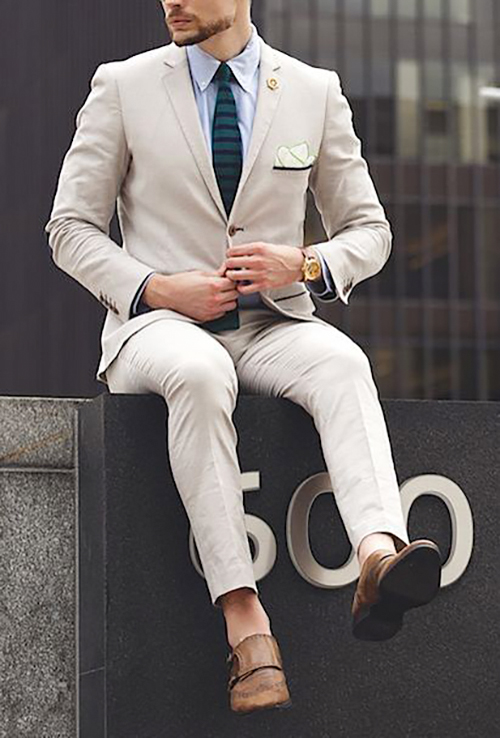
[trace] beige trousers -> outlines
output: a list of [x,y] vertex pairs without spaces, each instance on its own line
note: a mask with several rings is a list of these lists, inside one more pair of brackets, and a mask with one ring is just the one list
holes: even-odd
[[354,550],[367,534],[386,531],[407,544],[408,539],[386,425],[367,356],[346,334],[326,323],[289,319],[268,309],[241,310],[241,328],[214,335],[194,324],[170,319],[154,322],[130,337],[106,373],[111,393],[157,393],[164,397],[169,409],[168,452],[175,483],[190,521],[212,602],[225,592],[247,586],[258,592],[245,524],[241,476],[236,450],[237,438],[232,418],[239,385],[243,391],[287,398],[303,407],[312,417],[319,434],[336,501]]

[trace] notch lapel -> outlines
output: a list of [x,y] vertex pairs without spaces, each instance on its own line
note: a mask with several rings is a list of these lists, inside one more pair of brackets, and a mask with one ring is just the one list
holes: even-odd
[[265,140],[275,116],[282,93],[284,83],[282,78],[278,78],[278,87],[269,87],[268,81],[281,66],[272,48],[261,39],[261,53],[259,85],[256,110],[248,153],[245,162],[230,216],[237,205],[243,189]]
[[210,193],[223,219],[227,223],[227,217],[202,129],[195,97],[185,49],[171,44],[167,48],[168,54],[164,60],[167,70],[162,79],[164,85],[179,123],[182,129],[189,147],[195,159],[201,174]]

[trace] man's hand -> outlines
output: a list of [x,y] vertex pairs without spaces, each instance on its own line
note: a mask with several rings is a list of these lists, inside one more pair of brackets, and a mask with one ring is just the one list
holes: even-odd
[[223,264],[217,272],[207,272],[196,270],[170,275],[155,274],[147,284],[142,297],[143,302],[153,309],[165,308],[173,310],[201,322],[206,322],[223,317],[225,313],[237,307],[238,292],[233,281],[223,276],[226,268]]
[[[300,248],[283,245],[277,245],[259,242],[244,245],[229,247],[225,264],[227,268],[226,276],[235,282],[238,294],[248,294],[285,286],[301,280],[304,255]],[[242,281],[249,281],[251,284],[241,284]]]

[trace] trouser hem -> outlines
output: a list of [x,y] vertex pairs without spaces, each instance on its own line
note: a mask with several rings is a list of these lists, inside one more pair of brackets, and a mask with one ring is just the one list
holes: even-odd
[[357,552],[363,539],[369,535],[377,533],[388,534],[395,538],[396,547],[398,551],[409,544],[409,539],[407,529],[404,524],[400,524],[388,523],[386,519],[377,519],[369,522],[365,522],[360,526],[351,532],[350,539],[355,552]]
[[245,587],[252,589],[257,595],[259,592],[254,576],[242,575],[238,576],[236,575],[230,578],[224,583],[219,583],[215,586],[209,586],[209,592],[213,606],[216,607],[221,608],[221,603],[217,602],[218,598],[229,591]]

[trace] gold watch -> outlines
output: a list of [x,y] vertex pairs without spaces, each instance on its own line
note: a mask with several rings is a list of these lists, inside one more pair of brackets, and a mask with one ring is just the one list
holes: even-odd
[[304,260],[302,266],[302,282],[308,281],[312,282],[319,281],[322,276],[322,272],[321,263],[316,255],[311,252],[304,252]]

